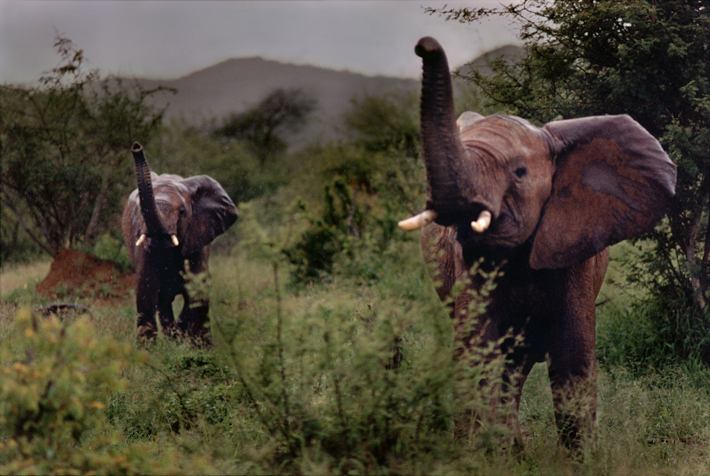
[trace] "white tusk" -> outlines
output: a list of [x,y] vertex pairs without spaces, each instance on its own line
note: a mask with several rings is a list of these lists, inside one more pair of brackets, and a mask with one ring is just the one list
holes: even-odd
[[177,236],[174,234],[172,234],[171,237],[172,241],[175,246],[178,246],[179,244],[179,242]]
[[135,246],[137,247],[141,245],[145,240],[146,238],[146,234],[141,234],[138,240],[136,241]]
[[412,231],[423,227],[429,224],[435,220],[437,216],[436,212],[432,210],[425,210],[425,211],[407,219],[398,222],[398,226],[403,230],[408,231]]
[[487,230],[490,225],[492,217],[491,213],[487,210],[483,210],[476,221],[471,222],[471,227],[474,231],[478,233],[482,233]]

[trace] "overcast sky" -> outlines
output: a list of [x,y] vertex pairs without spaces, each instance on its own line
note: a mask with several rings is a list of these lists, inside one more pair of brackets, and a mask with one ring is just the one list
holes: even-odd
[[[467,62],[483,52],[515,41],[515,33],[507,21],[489,21],[474,25],[464,25],[424,13],[424,6],[444,6],[444,1],[216,1],[32,1],[0,0],[0,83],[16,83],[32,81],[58,64],[59,59],[53,48],[54,37],[59,33],[73,40],[74,44],[83,50],[92,67],[99,68],[102,73],[161,79],[174,79],[230,58],[254,56],[285,62],[313,65],[374,75],[419,77],[420,61],[412,52],[416,41],[423,36],[435,36],[445,48],[452,68]],[[481,0],[465,2],[446,2],[451,6],[470,6],[497,5],[497,0]]]

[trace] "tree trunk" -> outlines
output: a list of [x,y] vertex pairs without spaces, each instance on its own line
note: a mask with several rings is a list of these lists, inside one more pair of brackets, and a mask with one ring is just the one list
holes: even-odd
[[17,219],[18,223],[22,228],[30,237],[37,244],[52,257],[56,256],[58,249],[54,250],[50,245],[35,234],[26,223],[14,204],[12,200],[10,200],[6,193],[3,190],[2,196],[3,202],[7,204],[9,208]]

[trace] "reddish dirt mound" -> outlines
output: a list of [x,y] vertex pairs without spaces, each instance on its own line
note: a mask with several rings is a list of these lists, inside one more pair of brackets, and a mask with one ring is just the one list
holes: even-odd
[[123,273],[113,262],[101,260],[91,255],[68,249],[62,249],[55,258],[51,265],[49,273],[37,287],[38,292],[54,299],[77,298],[89,298],[109,304],[113,301],[127,298],[134,287],[135,275],[131,273]]

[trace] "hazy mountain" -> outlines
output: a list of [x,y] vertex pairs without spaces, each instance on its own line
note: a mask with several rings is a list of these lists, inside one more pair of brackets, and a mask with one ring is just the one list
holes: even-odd
[[[300,88],[317,99],[317,107],[305,126],[290,139],[298,145],[318,140],[327,141],[341,136],[342,114],[350,108],[352,98],[366,94],[377,95],[396,90],[419,91],[421,81],[413,79],[379,76],[368,76],[347,71],[339,71],[307,65],[288,64],[255,57],[238,59],[231,59],[180,78],[171,80],[138,80],[146,89],[161,85],[177,89],[177,94],[161,93],[155,96],[156,104],[163,106],[167,104],[166,117],[168,121],[182,117],[190,124],[198,125],[213,118],[219,120],[232,112],[240,112],[256,104],[277,88]],[[460,69],[463,73],[472,67],[490,70],[490,60],[501,55],[515,60],[522,55],[523,50],[518,47],[510,46],[497,49],[478,58]]]
[[474,70],[480,71],[483,75],[488,75],[492,73],[492,63],[499,58],[510,64],[516,62],[525,56],[525,49],[521,47],[513,45],[508,45],[490,51],[483,54],[469,63],[457,69],[458,73],[465,75]]
[[317,105],[308,122],[293,139],[297,142],[317,140],[328,140],[338,136],[337,130],[343,113],[350,107],[352,98],[362,94],[378,95],[395,90],[415,90],[419,88],[419,81],[412,79],[377,76],[367,76],[346,71],[338,71],[306,65],[289,64],[253,57],[240,59],[231,59],[175,80],[139,80],[144,87],[165,86],[177,89],[177,94],[161,93],[155,97],[158,105],[169,104],[166,113],[167,121],[183,116],[189,123],[199,124],[212,118],[220,119],[232,112],[241,112],[256,104],[277,88],[298,88],[317,99]]

